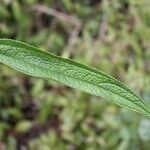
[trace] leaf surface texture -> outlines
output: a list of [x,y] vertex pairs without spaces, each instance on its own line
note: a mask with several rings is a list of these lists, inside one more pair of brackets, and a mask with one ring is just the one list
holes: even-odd
[[121,82],[105,73],[96,69],[74,61],[53,55],[54,54],[47,53],[37,48],[21,42],[13,40],[7,39],[0,39],[0,62],[9,66],[16,70],[31,76],[39,77],[48,79],[52,79],[59,82],[71,87],[75,88],[88,93],[105,98],[118,105],[127,109],[135,111],[140,113],[150,118],[150,109],[147,104],[145,104],[143,100]]

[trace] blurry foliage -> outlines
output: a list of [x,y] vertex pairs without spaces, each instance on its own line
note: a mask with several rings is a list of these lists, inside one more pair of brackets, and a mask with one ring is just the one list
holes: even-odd
[[[74,59],[99,68],[119,79],[126,82],[150,104],[150,8],[150,0],[87,0],[83,1],[79,0],[23,0],[0,0],[0,38],[12,38],[23,41],[59,55],[63,55],[67,48],[71,49],[70,57]],[[13,71],[0,63],[0,149],[5,150],[11,150],[20,149],[26,145],[30,150],[69,149],[67,150],[84,149],[89,150],[93,149],[114,150],[149,150],[150,144],[150,136],[149,132],[150,124],[149,120],[146,120],[137,114],[126,111],[106,102],[101,98],[77,91],[53,82],[24,76]],[[70,38],[73,31],[73,25],[67,22],[50,15],[36,11],[32,9],[36,4],[40,4],[77,18],[81,21],[82,26],[73,44],[69,44]]]

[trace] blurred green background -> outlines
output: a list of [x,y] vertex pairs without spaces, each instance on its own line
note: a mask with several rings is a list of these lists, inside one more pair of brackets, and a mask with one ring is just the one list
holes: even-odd
[[[106,72],[129,85],[135,91],[150,105],[150,0],[0,0],[0,38],[10,38],[20,40],[55,54],[78,61],[102,70]],[[130,112],[110,103],[102,98],[93,96],[51,81],[26,76],[13,70],[6,66],[0,64],[0,150],[150,150],[150,121],[137,113]]]

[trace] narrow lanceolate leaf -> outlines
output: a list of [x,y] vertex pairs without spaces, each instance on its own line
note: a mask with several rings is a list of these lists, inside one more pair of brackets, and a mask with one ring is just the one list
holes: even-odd
[[97,96],[100,96],[109,100],[112,102],[117,104],[123,107],[140,113],[150,118],[150,109],[143,101],[140,97],[139,97],[121,82],[108,75],[107,74],[96,69],[92,68],[80,63],[67,59],[62,58],[45,52],[40,50],[39,49],[17,41],[6,39],[0,39],[0,62],[5,64],[25,74],[37,77],[52,79],[62,83],[66,85],[83,91]]

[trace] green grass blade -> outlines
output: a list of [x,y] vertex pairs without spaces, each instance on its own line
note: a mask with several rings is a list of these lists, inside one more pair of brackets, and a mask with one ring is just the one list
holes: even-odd
[[0,39],[0,62],[9,66],[16,70],[31,76],[39,77],[43,78],[52,79],[62,83],[66,85],[83,91],[91,94],[105,98],[118,105],[127,109],[135,111],[140,113],[150,118],[150,108],[145,104],[143,100],[121,82],[103,72],[80,63],[67,59],[62,58],[40,50],[37,48],[18,41],[6,39]]

